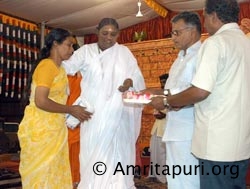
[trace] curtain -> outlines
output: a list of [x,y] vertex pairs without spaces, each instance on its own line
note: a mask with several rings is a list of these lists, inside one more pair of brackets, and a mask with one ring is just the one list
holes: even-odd
[[248,2],[247,2],[240,4],[240,9],[239,22],[240,24],[240,20],[242,20],[244,18],[250,18],[250,1]]
[[[146,40],[155,40],[170,37],[171,27],[171,20],[173,16],[177,14],[177,12],[173,12],[169,11],[167,16],[165,18],[161,17],[160,16],[156,18],[146,22],[135,25],[132,26],[121,30],[118,42],[122,44],[126,43],[130,43],[134,42],[133,39],[134,33],[137,32],[145,31],[147,34]],[[240,3],[240,9],[239,22],[242,18],[246,18],[244,17],[250,18],[250,2]],[[87,44],[95,42],[97,42],[97,38],[96,34],[92,34],[84,36],[84,43]],[[196,11],[200,16],[202,24],[204,23],[203,11],[201,9],[200,11]],[[204,27],[202,29],[202,33],[206,33],[206,31]]]
[[0,101],[12,100],[10,101],[21,100],[22,92],[27,85],[27,81],[29,73],[31,70],[31,66],[38,54],[40,41],[38,41],[39,37],[37,25],[18,19],[5,15],[0,14],[0,77]]
[[[40,35],[37,25],[23,20],[4,15],[0,13],[0,101],[7,100],[21,100],[22,92],[27,85],[28,76],[31,70],[32,63],[37,59],[38,52],[40,48]],[[134,42],[133,37],[135,32],[140,32],[144,31],[147,35],[146,40],[155,40],[170,37],[171,27],[171,18],[178,13],[169,11],[168,15],[164,18],[159,16],[149,21],[126,28],[120,31],[120,35],[117,41],[122,44]],[[239,21],[244,18],[250,18],[250,2],[240,3],[240,10]],[[84,36],[84,44],[92,43],[97,41],[97,37],[95,34],[92,34]],[[197,11],[201,18],[203,24],[204,19],[202,11]],[[202,33],[206,32],[204,28],[202,28]],[[48,28],[45,33],[49,32]]]

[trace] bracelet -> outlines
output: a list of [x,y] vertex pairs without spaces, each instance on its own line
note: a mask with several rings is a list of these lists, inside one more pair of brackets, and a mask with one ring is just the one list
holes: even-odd
[[168,104],[167,97],[164,97],[163,99],[163,103],[166,108],[169,108],[171,106]]

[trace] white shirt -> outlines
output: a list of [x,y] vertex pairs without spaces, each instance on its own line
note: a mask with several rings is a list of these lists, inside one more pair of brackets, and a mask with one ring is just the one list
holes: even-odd
[[[186,50],[186,54],[184,57],[184,50],[180,51],[177,58],[171,67],[169,74],[169,77],[165,85],[165,89],[170,89],[171,94],[175,94],[180,92],[190,87],[191,82],[193,78],[194,73],[197,60],[198,51],[201,45],[200,40]],[[163,141],[182,141],[191,140],[193,134],[194,122],[194,107],[187,107],[177,111],[168,111],[168,119],[166,128],[163,137]]]
[[235,22],[224,25],[212,36],[207,39],[203,44],[200,50],[198,60],[197,71],[192,83],[196,87],[203,89],[212,93],[204,100],[195,105],[195,127],[192,147],[192,151],[197,157],[214,161],[236,161],[246,159],[250,157],[250,112],[249,114],[250,103],[250,42]]

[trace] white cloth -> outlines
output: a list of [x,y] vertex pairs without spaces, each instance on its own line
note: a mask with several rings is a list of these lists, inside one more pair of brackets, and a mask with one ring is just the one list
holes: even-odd
[[[94,109],[92,105],[90,105],[86,99],[83,97],[81,96],[77,98],[73,104],[74,105],[79,105],[86,108],[87,111],[91,113],[94,113]],[[71,129],[75,129],[78,125],[81,122],[78,119],[70,114],[66,114],[66,125]]]
[[166,122],[166,118],[163,119],[156,119],[153,128],[155,128],[156,129],[152,129],[151,134],[152,135],[150,141],[150,161],[151,165],[149,168],[149,177],[156,177],[160,182],[165,183],[166,183],[166,175],[162,173],[165,169],[166,159],[166,151],[165,142],[162,141],[162,137],[161,132],[159,134],[158,130],[165,130]]
[[[118,91],[118,88],[126,78],[132,78],[135,90],[141,90],[145,88],[144,80],[141,72],[134,57],[127,47],[116,43],[114,46],[99,53],[97,43],[85,45],[75,51],[71,58],[63,63],[67,72],[73,75],[77,71],[81,71],[83,78],[81,82],[81,88],[82,94],[93,107],[95,111],[92,117],[88,122],[84,122],[81,126],[80,137],[80,166],[81,180],[78,187],[80,189],[98,189],[102,188],[109,189],[122,189],[135,188],[134,184],[132,171],[127,173],[127,166],[135,164],[135,145],[140,131],[141,121],[142,106],[127,106],[123,104],[121,92]],[[96,175],[93,171],[93,167],[96,162],[101,162],[105,163],[107,169],[105,175]],[[119,161],[121,163],[125,173],[121,172],[114,174]]]
[[[195,66],[197,62],[197,57],[198,51],[201,45],[200,40],[186,50],[186,54],[184,57],[184,50],[180,51],[177,58],[171,67],[169,73],[169,77],[165,85],[165,89],[170,89],[171,94],[175,94],[177,91],[180,92],[190,87],[191,83],[195,70]],[[163,137],[163,141],[183,141],[192,139],[194,124],[194,107],[188,107],[182,109],[178,111],[168,111],[168,119],[166,128]]]
[[[167,141],[166,144],[167,159],[166,162],[169,168],[168,172],[170,174],[166,174],[167,178],[168,185],[168,189],[200,189],[199,170],[198,162],[196,158],[192,155],[191,154],[191,141]],[[172,174],[175,173],[176,175]]]
[[249,112],[250,102],[250,44],[249,40],[236,23],[224,24],[213,36],[211,36],[205,41],[200,50],[198,60],[197,71],[192,83],[196,87],[203,89],[212,93],[206,99],[196,104],[195,109],[196,125],[193,138],[192,151],[197,157],[204,159],[215,161],[238,161],[250,158],[250,116]]

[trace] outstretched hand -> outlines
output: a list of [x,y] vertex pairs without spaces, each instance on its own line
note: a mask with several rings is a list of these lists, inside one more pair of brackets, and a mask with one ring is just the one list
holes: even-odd
[[131,87],[133,87],[133,83],[132,79],[128,78],[124,80],[123,85],[119,86],[118,90],[121,92],[125,92],[126,91]]
[[161,96],[155,96],[157,97],[152,97],[151,99],[152,101],[148,104],[152,106],[157,110],[162,110],[166,108],[163,103],[163,98],[165,97]]

